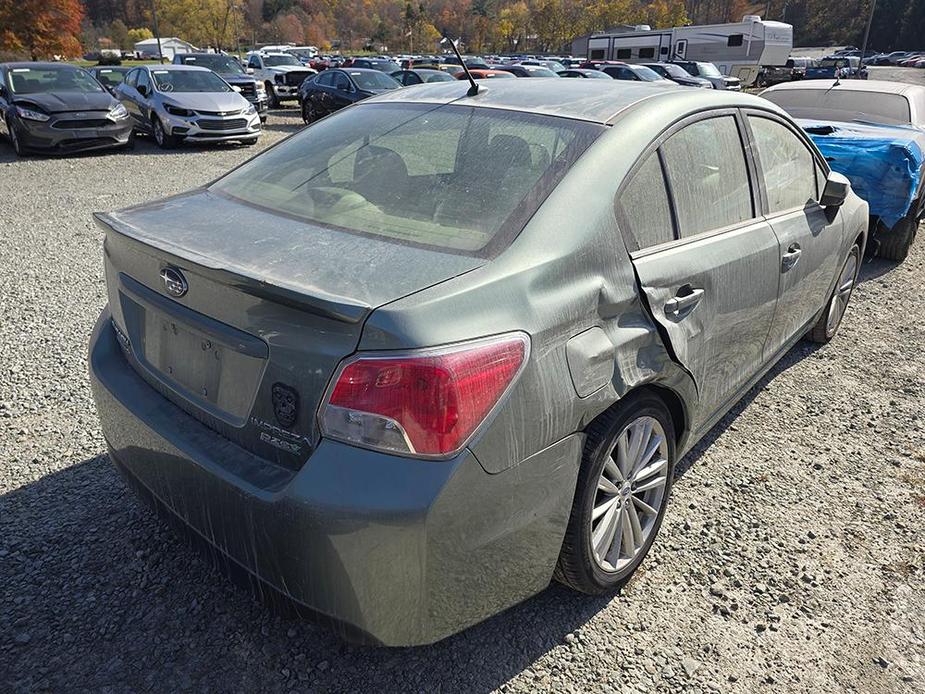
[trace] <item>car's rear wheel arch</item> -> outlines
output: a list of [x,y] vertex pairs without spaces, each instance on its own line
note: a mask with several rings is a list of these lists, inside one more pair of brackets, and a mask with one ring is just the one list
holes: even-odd
[[660,400],[671,418],[675,436],[675,445],[679,444],[683,438],[684,433],[686,432],[689,419],[686,405],[680,395],[669,387],[655,383],[649,383],[632,388],[626,392],[607,409],[592,420],[585,429],[593,425],[595,421],[607,415],[629,399],[647,394],[651,394]]

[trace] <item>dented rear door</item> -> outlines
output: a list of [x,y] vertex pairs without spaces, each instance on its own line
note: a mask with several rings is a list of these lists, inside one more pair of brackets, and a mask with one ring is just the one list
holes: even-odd
[[[619,201],[621,224],[641,291],[675,360],[694,377],[700,400],[700,424],[721,407],[763,366],[763,351],[776,307],[779,284],[779,250],[775,233],[759,214],[760,206],[752,181],[753,169],[743,147],[742,125],[735,111],[725,110],[693,116],[677,125],[658,141],[658,148],[641,159]],[[637,184],[641,175],[646,185]]]

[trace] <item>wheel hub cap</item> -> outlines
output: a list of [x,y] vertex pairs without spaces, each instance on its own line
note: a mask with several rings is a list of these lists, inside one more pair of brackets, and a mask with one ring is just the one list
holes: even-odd
[[632,421],[621,431],[608,454],[599,478],[590,520],[592,554],[600,568],[609,572],[619,571],[634,560],[645,545],[653,530],[664,500],[669,471],[667,438],[661,424],[652,417],[641,417]]

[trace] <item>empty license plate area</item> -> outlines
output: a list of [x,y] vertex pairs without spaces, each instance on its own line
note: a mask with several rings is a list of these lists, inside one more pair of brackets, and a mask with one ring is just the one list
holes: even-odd
[[191,309],[156,293],[122,274],[120,299],[132,352],[139,365],[178,396],[209,414],[237,427],[245,425],[263,377],[268,357],[268,345],[258,338]]
[[223,349],[207,335],[190,329],[171,318],[146,309],[145,314],[144,360],[163,376],[186,389],[195,396],[217,405],[221,382]]

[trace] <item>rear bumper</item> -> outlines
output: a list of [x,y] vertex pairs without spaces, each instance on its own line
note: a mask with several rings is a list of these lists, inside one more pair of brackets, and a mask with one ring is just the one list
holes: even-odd
[[421,461],[390,456],[323,440],[300,471],[286,470],[241,449],[191,418],[148,386],[124,360],[106,308],[97,324],[89,346],[91,385],[103,431],[114,463],[144,496],[262,586],[336,623],[345,637],[393,646],[431,643],[482,620],[538,592],[548,584],[560,548],[573,497],[582,442],[578,435],[567,438],[503,473],[488,475],[469,450],[446,462]]

